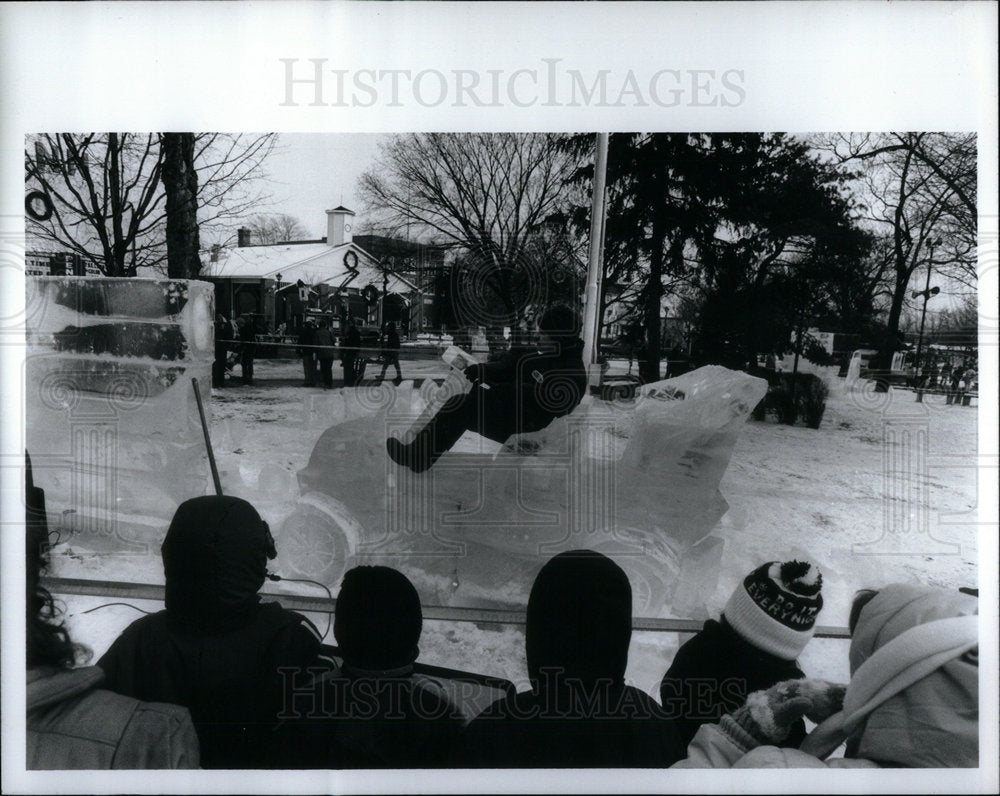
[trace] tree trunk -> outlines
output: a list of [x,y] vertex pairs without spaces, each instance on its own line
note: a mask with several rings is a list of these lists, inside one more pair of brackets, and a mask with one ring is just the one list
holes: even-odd
[[194,168],[194,133],[164,133],[162,137],[163,156],[162,179],[166,195],[166,225],[168,274],[169,278],[184,279],[197,278],[201,270],[199,232],[197,218],[197,175]]

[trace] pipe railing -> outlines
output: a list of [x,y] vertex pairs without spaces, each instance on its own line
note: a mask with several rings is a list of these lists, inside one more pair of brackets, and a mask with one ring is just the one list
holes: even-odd
[[[115,600],[149,600],[163,602],[165,589],[162,585],[103,580],[56,577],[42,578],[42,585],[54,594],[105,597]],[[525,625],[525,613],[520,611],[481,608],[429,605],[422,605],[423,619],[494,625]],[[278,601],[286,609],[315,613],[334,613],[336,605],[336,598],[262,591],[260,596],[268,601]],[[634,617],[632,624],[635,631],[669,632],[694,634],[702,629],[703,621],[689,619]],[[832,626],[817,626],[814,635],[819,638],[849,639],[848,628]]]

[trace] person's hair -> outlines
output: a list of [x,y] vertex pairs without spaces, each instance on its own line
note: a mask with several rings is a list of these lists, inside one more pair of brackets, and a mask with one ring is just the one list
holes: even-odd
[[850,634],[853,635],[859,619],[862,610],[879,592],[878,590],[866,589],[857,591],[854,597],[849,614],[848,625]]
[[32,517],[29,510],[26,539],[26,663],[28,669],[40,666],[55,666],[61,668],[71,668],[77,663],[89,659],[91,652],[87,647],[73,642],[63,624],[58,621],[59,613],[52,596],[40,583],[41,574],[47,570],[49,562],[49,544],[47,528]]
[[548,306],[538,320],[538,327],[541,332],[553,338],[560,339],[574,339],[579,337],[580,331],[580,320],[578,315],[570,306],[560,303]]

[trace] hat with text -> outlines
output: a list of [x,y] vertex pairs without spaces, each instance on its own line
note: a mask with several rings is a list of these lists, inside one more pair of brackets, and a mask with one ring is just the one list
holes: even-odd
[[813,634],[816,618],[822,607],[822,576],[817,567],[809,562],[794,560],[786,562],[769,562],[752,571],[735,590],[723,610],[724,619],[744,639],[758,648],[786,660],[794,660],[801,652]]

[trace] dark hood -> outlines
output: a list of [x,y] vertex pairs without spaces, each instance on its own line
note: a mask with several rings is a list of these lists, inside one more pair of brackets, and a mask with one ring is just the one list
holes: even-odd
[[563,671],[566,677],[577,679],[585,684],[608,679],[616,685],[623,684],[631,635],[632,594],[628,578],[622,569],[610,559],[595,551],[577,550],[558,554],[542,568],[533,585],[528,602],[526,636],[526,653],[529,675],[537,684],[546,681],[542,669],[553,668]]
[[186,501],[176,511],[161,548],[166,581],[165,600],[167,611],[174,618],[205,628],[212,628],[239,619],[258,603],[257,593],[264,581],[269,547],[267,529],[258,512],[246,501],[233,497],[204,496]]

